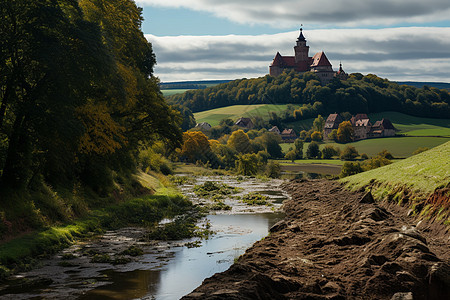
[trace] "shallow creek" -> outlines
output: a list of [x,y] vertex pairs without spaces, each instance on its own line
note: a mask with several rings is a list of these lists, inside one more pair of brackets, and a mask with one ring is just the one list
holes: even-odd
[[[200,285],[203,280],[218,272],[224,271],[255,242],[267,236],[269,228],[283,217],[280,208],[287,196],[279,187],[281,180],[260,180],[253,178],[243,178],[239,181],[234,177],[196,177],[195,182],[180,186],[181,191],[196,204],[205,205],[213,201],[197,197],[193,192],[194,185],[210,181],[222,182],[231,186],[240,188],[240,192],[224,199],[224,203],[231,206],[231,210],[217,211],[207,216],[203,222],[208,221],[215,234],[207,240],[202,240],[199,247],[186,247],[199,239],[194,239],[171,242],[149,241],[145,238],[147,231],[141,228],[128,228],[107,232],[100,237],[74,245],[42,263],[42,267],[26,273],[19,274],[17,278],[28,278],[27,286],[18,285],[0,290],[0,299],[159,299],[178,299]],[[144,250],[144,255],[132,257],[130,262],[116,265],[110,263],[92,262],[92,253],[115,255],[133,245]],[[246,205],[237,199],[250,192],[258,192],[269,197],[270,205],[254,206]]]

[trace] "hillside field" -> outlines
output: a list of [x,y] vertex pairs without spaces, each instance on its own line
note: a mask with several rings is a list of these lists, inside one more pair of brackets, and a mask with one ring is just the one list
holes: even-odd
[[[420,147],[425,147],[432,148],[450,141],[450,137],[447,138],[443,137],[392,137],[388,138],[368,139],[346,144],[340,144],[332,142],[322,143],[320,146],[321,151],[325,145],[331,145],[335,147],[339,147],[342,151],[348,145],[355,147],[359,154],[365,153],[370,157],[375,155],[385,149],[389,151],[395,158],[405,158],[411,156],[416,149]],[[294,145],[291,143],[284,143],[280,145],[285,153],[287,151]],[[304,143],[304,147],[303,151],[305,155],[309,143]]]
[[189,90],[190,89],[161,89],[161,93],[162,92],[164,97],[168,97],[177,94],[181,94]]
[[[235,121],[241,117],[253,117],[258,116],[268,120],[269,116],[269,112],[273,112],[280,113],[287,109],[287,104],[274,105],[270,104],[259,104],[257,105],[235,105],[194,113],[195,118],[197,123],[208,122],[211,126],[215,126],[219,124],[222,119],[230,118]],[[294,107],[298,108],[298,105],[294,105]]]
[[[433,149],[383,167],[340,179],[349,188],[353,190],[357,190],[363,187],[369,187],[374,197],[379,200],[386,199],[398,203],[408,202],[415,214],[418,214],[427,218],[434,218],[438,220],[442,220],[445,224],[450,225],[450,205],[449,200],[450,192],[450,141]],[[441,189],[439,192],[435,189]],[[428,197],[433,194],[432,198]]]

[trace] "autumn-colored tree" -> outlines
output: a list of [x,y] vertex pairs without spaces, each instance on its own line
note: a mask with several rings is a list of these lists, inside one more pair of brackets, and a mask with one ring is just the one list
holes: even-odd
[[259,162],[258,155],[253,153],[248,153],[240,156],[236,162],[236,165],[237,173],[242,175],[249,176],[255,175],[258,171],[258,166]]
[[211,155],[211,146],[209,141],[205,134],[200,131],[193,131],[191,132],[187,132],[183,133],[183,144],[181,148],[180,155],[182,158],[186,158],[187,161],[194,163],[199,160],[206,162]]
[[239,153],[248,153],[252,151],[252,147],[248,135],[242,130],[238,130],[233,132],[227,142],[227,145]]
[[313,127],[314,131],[316,131],[320,133],[323,131],[325,125],[325,121],[323,117],[321,115],[317,115],[319,116],[313,121]]
[[337,138],[340,143],[347,143],[352,141],[354,132],[352,125],[350,121],[343,121],[339,126],[337,132]]
[[312,140],[317,142],[322,141],[322,133],[318,131],[314,131],[311,135],[311,140]]
[[340,156],[341,159],[346,160],[354,160],[359,154],[355,147],[351,146],[347,146],[342,152]]

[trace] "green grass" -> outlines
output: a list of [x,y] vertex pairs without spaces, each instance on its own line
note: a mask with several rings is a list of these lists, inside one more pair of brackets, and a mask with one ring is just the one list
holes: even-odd
[[369,114],[369,117],[373,123],[377,120],[381,120],[382,118],[386,118],[390,120],[393,124],[399,131],[398,133],[414,136],[443,136],[450,137],[450,119],[441,119],[423,118],[411,116],[405,114],[394,112],[381,112],[383,113]]
[[444,211],[441,207],[427,208],[425,201],[429,195],[439,187],[444,187],[450,185],[450,141],[433,149],[383,167],[365,172],[341,179],[349,189],[356,190],[371,185],[373,195],[378,199],[386,199],[400,203],[406,199],[410,201],[413,208],[415,208],[417,213],[429,215],[432,210],[438,218],[443,218],[445,222],[450,222],[450,212]]
[[[332,142],[328,142],[320,144],[320,150],[326,145],[331,145],[335,147],[339,147],[342,151],[348,145],[354,146],[360,155],[364,153],[370,157],[375,156],[384,149],[388,150],[395,158],[405,158],[411,156],[416,149],[420,147],[424,147],[433,148],[450,141],[450,137],[392,137],[386,138],[368,139],[346,144],[340,144]],[[291,143],[284,143],[280,145],[285,154],[294,145]],[[305,155],[309,143],[304,143],[303,151]]]
[[299,160],[295,160],[293,164],[292,161],[288,160],[279,160],[278,162],[282,165],[302,164],[328,164],[342,166],[345,162],[338,159],[303,159]]
[[177,94],[181,94],[189,90],[190,89],[164,89],[166,90],[161,90],[161,91],[163,94],[163,96],[167,97]]
[[[198,123],[203,122],[207,122],[213,126],[218,125],[222,119],[229,118],[235,121],[236,120],[241,117],[252,117],[259,116],[267,120],[269,116],[269,112],[281,112],[287,109],[287,104],[274,105],[270,104],[259,104],[257,105],[236,105],[220,108],[194,113],[194,116],[197,122]],[[299,105],[294,105],[297,107]]]

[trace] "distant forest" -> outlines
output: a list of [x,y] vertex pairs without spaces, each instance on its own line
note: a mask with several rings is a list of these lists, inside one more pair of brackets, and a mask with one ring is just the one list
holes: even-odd
[[253,79],[241,79],[200,90],[193,90],[170,97],[170,102],[188,107],[192,112],[196,112],[233,105],[260,104],[284,104],[288,103],[303,104],[303,109],[297,114],[296,119],[308,118],[317,113],[324,114],[336,112],[365,113],[373,113],[385,111],[396,111],[415,116],[437,118],[450,118],[450,94],[448,90],[426,86],[419,88],[409,85],[402,85],[379,77],[373,74],[363,75],[359,73],[352,73],[348,80],[342,81],[336,79],[326,86],[322,86],[314,73],[309,72],[302,74],[293,71],[288,73],[284,73],[278,77],[266,76]]

